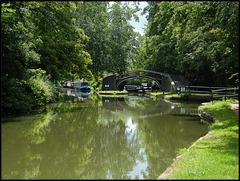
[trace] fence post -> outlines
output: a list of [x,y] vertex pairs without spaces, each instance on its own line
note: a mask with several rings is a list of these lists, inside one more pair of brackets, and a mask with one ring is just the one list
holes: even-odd
[[213,103],[213,94],[211,86],[210,88],[211,97],[212,105]]
[[225,89],[225,95],[224,100],[226,101],[227,89],[226,87]]

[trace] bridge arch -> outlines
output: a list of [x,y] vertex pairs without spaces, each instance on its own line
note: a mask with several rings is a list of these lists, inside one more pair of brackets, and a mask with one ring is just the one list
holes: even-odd
[[161,85],[160,80],[157,79],[149,76],[135,75],[131,76],[128,76],[121,79],[117,82],[116,86],[117,90],[123,90],[125,85],[126,84],[128,80],[137,79],[144,78],[155,81],[160,89],[161,87]]

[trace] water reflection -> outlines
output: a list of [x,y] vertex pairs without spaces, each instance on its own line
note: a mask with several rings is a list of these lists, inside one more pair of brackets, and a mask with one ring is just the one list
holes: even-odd
[[[176,155],[176,151],[180,148],[187,147],[194,141],[207,132],[207,126],[198,121],[193,121],[193,118],[188,116],[181,116],[177,117],[178,114],[185,114],[196,105],[182,105],[167,103],[162,100],[155,99],[148,97],[133,97],[129,96],[124,98],[105,98],[93,100],[94,99],[85,99],[81,101],[61,102],[47,106],[44,113],[39,114],[8,118],[4,118],[5,122],[2,126],[2,178],[5,179],[155,179],[169,166]],[[13,121],[17,119],[22,121]]]
[[134,112],[137,112],[137,117],[145,117],[143,118],[157,116],[165,114],[169,114],[177,116],[188,116],[199,118],[197,111],[197,105],[194,107],[190,107],[185,105],[175,104],[171,102],[167,102],[164,100],[160,98],[158,99],[150,97],[143,96],[139,97],[135,95],[131,95],[133,96],[121,97],[102,97],[102,102],[103,107],[109,110],[116,111],[116,110],[121,111],[125,110],[129,112],[131,113],[129,114],[134,114]]
[[63,91],[65,95],[70,96],[74,96],[84,99],[88,98],[90,94],[90,91],[81,91],[69,88],[62,88]]

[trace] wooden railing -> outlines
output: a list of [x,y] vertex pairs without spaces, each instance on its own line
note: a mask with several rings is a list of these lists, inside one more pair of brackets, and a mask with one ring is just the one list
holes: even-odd
[[215,98],[224,97],[224,99],[225,101],[227,97],[238,97],[239,95],[239,88],[234,88],[222,87],[218,87],[200,86],[183,86],[185,87],[181,87],[177,88],[177,90],[178,94],[185,93],[191,94],[192,93],[200,95],[204,94],[205,95],[211,97],[211,101],[212,100]]
[[239,95],[239,88],[224,88],[222,89],[212,90],[212,101],[215,96],[215,98],[218,97],[223,97],[224,95],[224,99],[225,101],[227,97],[238,97]]

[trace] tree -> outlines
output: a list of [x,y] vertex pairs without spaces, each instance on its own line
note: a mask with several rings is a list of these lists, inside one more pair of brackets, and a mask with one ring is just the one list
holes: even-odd
[[229,77],[233,74],[237,72],[239,67],[238,62],[238,19],[238,15],[239,9],[238,2],[211,2],[205,1],[203,2],[169,2],[149,3],[149,6],[144,10],[149,12],[148,18],[149,22],[146,31],[146,38],[144,46],[145,52],[141,58],[146,60],[145,63],[145,68],[175,74],[181,74],[186,76],[193,85],[209,85],[228,86],[233,85],[233,81],[229,81]]
[[76,2],[77,9],[76,10],[75,14],[76,22],[76,26],[82,29],[83,29],[85,35],[86,34],[89,38],[89,40],[85,48],[85,49],[91,56],[92,62],[93,63],[88,65],[88,67],[91,71],[96,81],[100,77],[98,76],[102,76],[104,71],[106,70],[108,64],[110,51],[109,42],[109,22],[108,18],[107,5],[109,3],[102,1],[95,1],[89,2],[85,1],[83,2]]
[[90,2],[76,3],[77,7],[76,14],[76,23],[77,27],[80,27],[89,38],[89,41],[84,49],[91,55],[92,63],[88,67],[93,74],[96,81],[106,73],[121,73],[128,70],[129,66],[129,62],[133,61],[134,53],[134,48],[138,43],[136,39],[138,35],[133,31],[133,27],[127,22],[133,17],[137,19],[135,13],[139,10],[135,2],[133,8],[128,7],[129,3],[125,3],[117,2],[113,4],[113,6],[108,8],[108,3],[100,1],[101,2],[96,1]]
[[79,75],[87,73],[87,65],[91,63],[90,56],[84,49],[85,45],[89,39],[84,33],[82,29],[76,27],[75,23],[74,15],[76,7],[74,2],[49,2],[34,2],[30,3],[30,9],[32,13],[32,18],[34,23],[37,27],[37,34],[41,39],[42,43],[38,47],[38,51],[41,55],[41,62],[40,67],[45,70],[50,74],[54,80],[61,80],[62,76],[68,73],[77,74]]
[[129,19],[130,21],[133,16],[137,21],[137,17],[133,15],[140,9],[138,7],[135,3],[135,8],[130,8],[127,3],[122,4],[121,2],[115,2],[110,9],[109,13],[110,27],[109,25],[110,33],[110,44],[111,50],[110,59],[108,63],[108,67],[107,71],[112,73],[116,73],[120,74],[128,70],[129,63],[128,60],[129,56],[128,56],[130,51],[131,51],[134,46],[134,40],[136,39],[136,35],[133,31],[133,26],[130,25],[128,21]]
[[4,20],[2,28],[3,46],[2,46],[4,54],[2,56],[4,74],[12,75],[13,77],[26,78],[24,74],[25,70],[41,68],[51,75],[51,80],[61,80],[63,75],[67,73],[77,73],[79,74],[87,72],[87,65],[91,62],[89,54],[83,49],[88,40],[88,37],[84,35],[83,31],[75,26],[75,22],[73,18],[73,14],[75,10],[75,4],[72,2],[45,2],[10,2],[11,5],[15,12],[13,16]]
[[65,74],[69,74],[73,75],[77,74],[83,77],[88,75],[88,66],[91,62],[90,55],[83,49],[89,38],[84,34],[82,29],[76,27],[73,17],[76,8],[74,2],[48,2],[10,1],[8,2],[1,2],[2,10],[1,19],[2,55],[1,53],[2,69],[1,75],[2,95],[3,99],[1,99],[2,107],[2,112],[7,113],[16,113],[21,110],[29,111],[33,106],[40,105],[55,99],[56,88],[51,82],[57,83],[63,79]]

